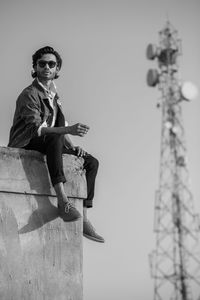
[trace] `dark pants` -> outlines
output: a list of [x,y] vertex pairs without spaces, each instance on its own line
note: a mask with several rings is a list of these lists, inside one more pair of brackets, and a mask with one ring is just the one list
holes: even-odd
[[[66,182],[66,180],[63,169],[63,163],[62,154],[65,153],[76,155],[76,152],[70,149],[64,148],[64,135],[49,134],[44,136],[33,138],[28,145],[25,146],[24,149],[31,150],[35,150],[40,152],[46,155],[47,160],[47,164],[51,180],[53,186],[60,182]],[[87,199],[85,199],[83,205],[86,207],[93,207],[93,201],[95,185],[95,179],[97,174],[98,166],[99,165],[98,160],[88,153],[84,158],[84,164],[83,166],[86,171],[87,191]]]

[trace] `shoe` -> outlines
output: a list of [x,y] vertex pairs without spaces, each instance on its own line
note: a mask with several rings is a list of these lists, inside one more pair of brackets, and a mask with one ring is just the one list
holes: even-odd
[[80,217],[81,219],[81,215],[77,209],[68,201],[69,202],[63,203],[65,204],[61,207],[58,203],[58,209],[59,215],[63,220],[65,222],[70,222],[78,220]]
[[87,220],[88,221],[83,221],[83,236],[89,239],[94,241],[103,243],[105,242],[104,238],[97,234],[94,228],[91,223]]

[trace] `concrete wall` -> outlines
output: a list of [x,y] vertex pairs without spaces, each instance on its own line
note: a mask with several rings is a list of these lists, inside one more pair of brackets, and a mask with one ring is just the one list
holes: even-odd
[[[49,179],[44,156],[35,151],[25,151],[27,150],[0,147],[0,299],[12,300],[38,300],[42,299],[49,300],[83,300],[82,273],[82,220],[70,223],[65,223],[58,217],[57,206],[57,200]],[[86,197],[86,184],[84,172],[82,168],[82,160],[70,155],[64,155],[64,162],[65,174],[67,178],[66,190],[67,194],[71,197],[77,209],[82,213],[82,199]]]

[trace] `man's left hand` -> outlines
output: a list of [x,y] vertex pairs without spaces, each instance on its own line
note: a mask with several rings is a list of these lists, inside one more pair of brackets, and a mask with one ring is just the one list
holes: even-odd
[[79,146],[75,146],[74,149],[75,150],[78,157],[83,157],[87,155],[87,152],[80,147]]

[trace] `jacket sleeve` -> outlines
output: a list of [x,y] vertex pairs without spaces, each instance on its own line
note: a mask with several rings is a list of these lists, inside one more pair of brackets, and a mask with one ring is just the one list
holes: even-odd
[[43,122],[41,116],[41,109],[40,100],[35,96],[31,94],[27,93],[22,93],[19,97],[17,103],[21,119],[25,125],[27,133],[29,133],[32,137],[37,136],[38,136],[38,130],[41,125]]

